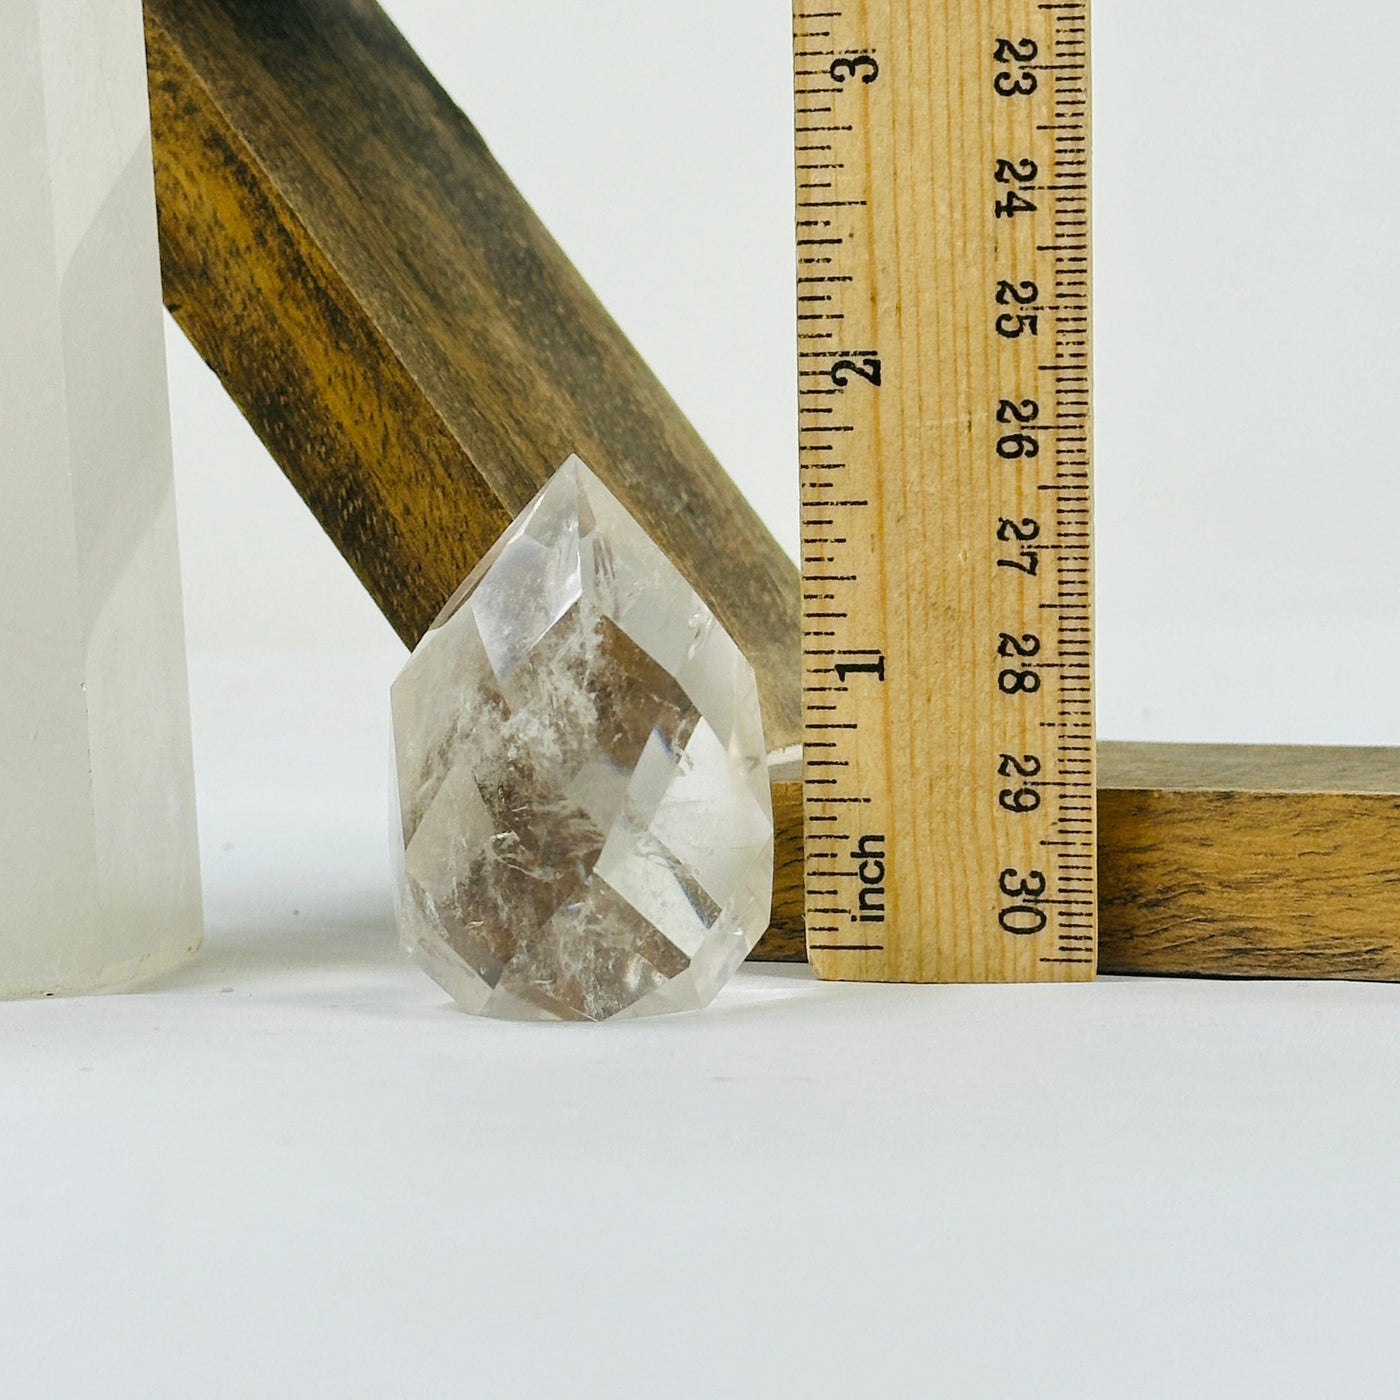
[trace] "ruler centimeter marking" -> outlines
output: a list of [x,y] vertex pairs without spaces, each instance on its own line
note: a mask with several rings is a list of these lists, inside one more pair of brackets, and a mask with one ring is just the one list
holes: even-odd
[[807,946],[819,976],[855,980],[958,981],[1078,980],[1094,976],[1096,961],[1096,843],[1092,667],[1089,16],[1087,0],[794,0],[794,24]]

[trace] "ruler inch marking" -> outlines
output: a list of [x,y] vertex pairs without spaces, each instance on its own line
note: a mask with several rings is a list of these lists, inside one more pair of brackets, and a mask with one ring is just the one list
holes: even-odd
[[903,981],[1070,981],[1093,977],[1097,955],[1091,523],[1090,98],[1087,0],[872,0],[857,6],[795,0],[793,21],[800,493],[804,620],[805,794],[808,956],[819,977]]

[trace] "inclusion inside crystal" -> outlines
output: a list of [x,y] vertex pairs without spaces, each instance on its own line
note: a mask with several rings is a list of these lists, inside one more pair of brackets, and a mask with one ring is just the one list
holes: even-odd
[[772,818],[756,685],[751,667],[698,595],[598,478],[576,456],[563,465],[453,596],[393,687],[400,826],[399,918],[403,941],[421,964],[467,1009],[485,1014],[523,1018],[595,1020],[704,1006],[756,943],[767,923],[772,879]]

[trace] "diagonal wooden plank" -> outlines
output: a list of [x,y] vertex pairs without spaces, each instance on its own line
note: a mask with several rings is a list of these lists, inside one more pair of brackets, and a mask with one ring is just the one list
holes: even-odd
[[733,634],[758,670],[768,741],[775,748],[798,742],[799,585],[795,568],[490,155],[483,141],[372,0],[146,0],[147,36],[163,278],[167,304],[404,640],[413,643],[492,540],[571,451],[581,454],[666,549]]

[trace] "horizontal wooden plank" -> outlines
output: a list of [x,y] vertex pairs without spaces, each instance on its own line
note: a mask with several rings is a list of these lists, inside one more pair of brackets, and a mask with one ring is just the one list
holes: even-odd
[[1400,748],[1378,747],[1103,742],[1098,745],[1100,789],[1184,791],[1207,790],[1238,792],[1400,794]]
[[168,306],[402,637],[414,643],[496,536],[572,451],[580,454],[669,553],[741,645],[758,672],[768,742],[775,748],[799,741],[799,579],[793,565],[494,160],[483,141],[372,0],[146,0],[147,42],[163,279]]
[[[1107,973],[1240,977],[1400,979],[1400,749],[1380,748],[1100,743],[1099,748],[1100,971]],[[776,882],[773,927],[754,956],[777,961],[803,957],[801,890]],[[787,815],[800,800],[799,785],[785,772],[774,788],[780,867],[801,867],[801,828]]]

